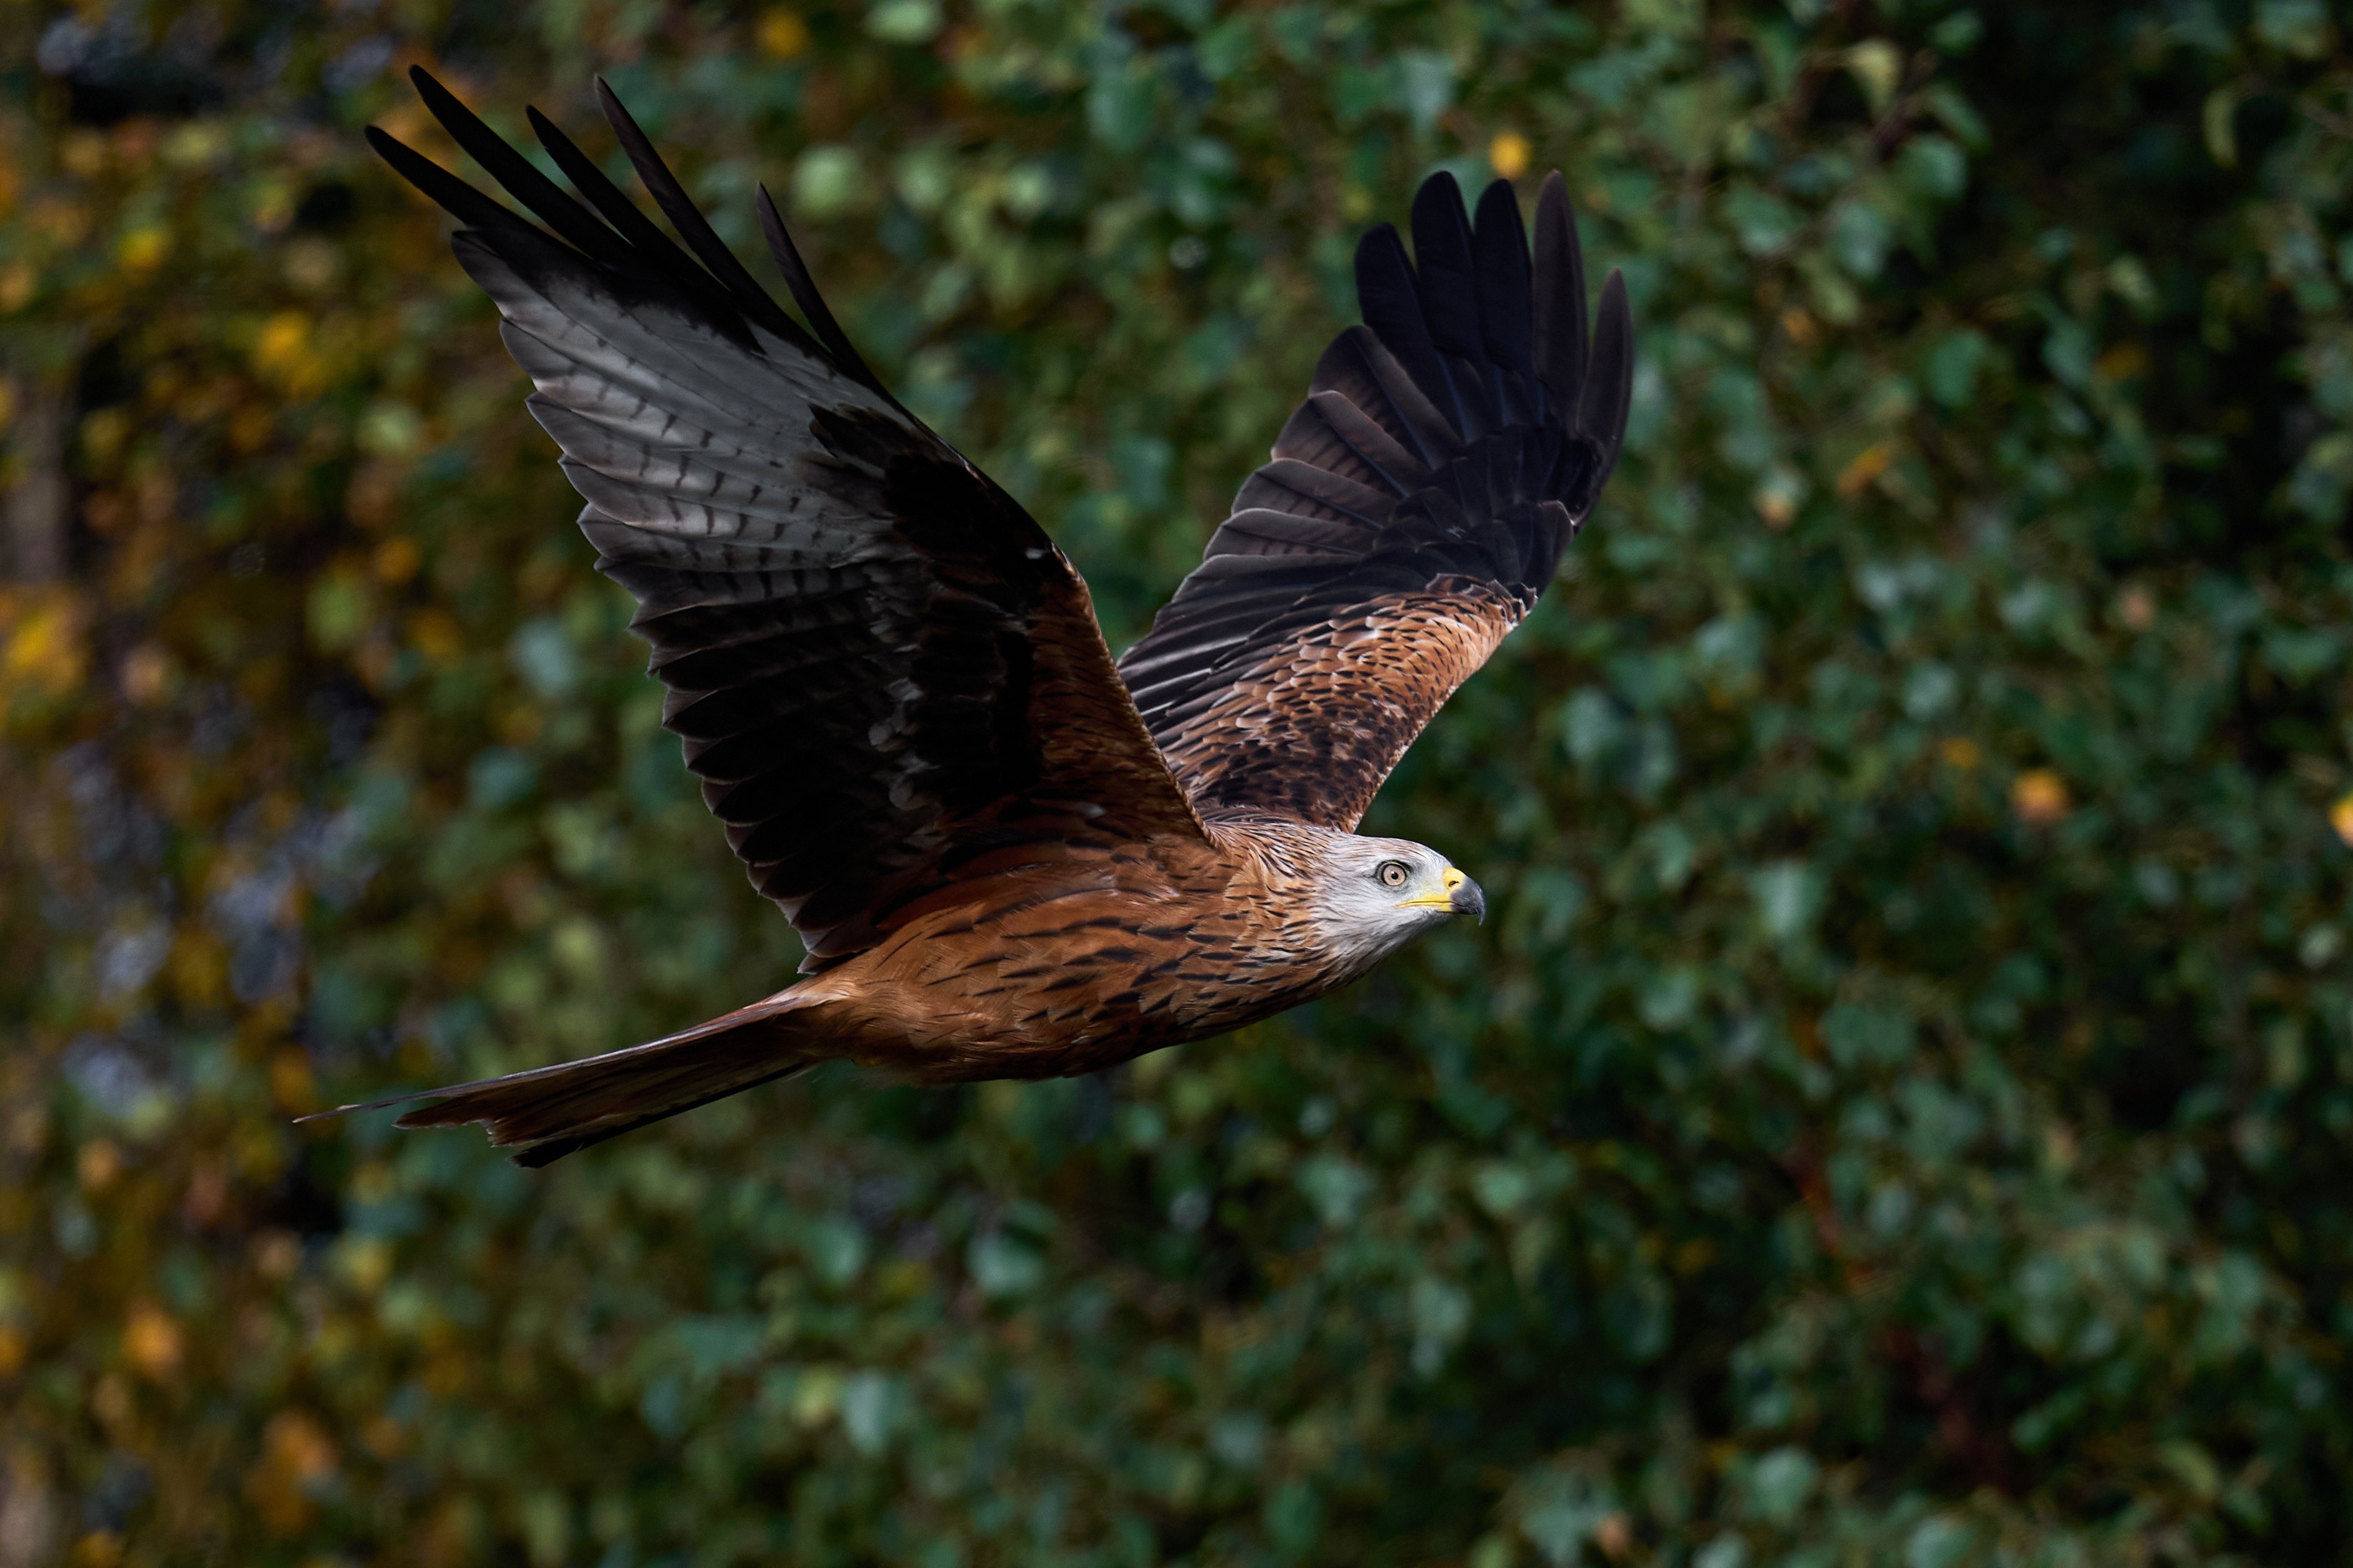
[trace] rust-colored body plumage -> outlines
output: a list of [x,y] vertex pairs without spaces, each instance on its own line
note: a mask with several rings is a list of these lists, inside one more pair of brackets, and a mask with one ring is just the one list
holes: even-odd
[[1423,726],[1535,605],[1616,461],[1631,382],[1631,340],[1623,287],[1613,274],[1589,329],[1582,265],[1559,176],[1539,193],[1533,256],[1512,187],[1491,185],[1471,221],[1451,176],[1433,177],[1414,199],[1414,258],[1387,225],[1366,235],[1356,259],[1364,325],[1341,333],[1318,363],[1313,388],[1149,635],[1114,662],[1075,569],[1019,505],[899,405],[840,331],[763,191],[758,212],[800,319],[778,307],[712,233],[634,123],[599,83],[608,122],[678,237],[664,233],[572,142],[534,112],[531,122],[575,198],[417,71],[418,89],[454,138],[545,226],[536,226],[378,131],[370,139],[394,168],[461,220],[457,256],[499,305],[506,342],[537,385],[530,407],[560,446],[600,568],[631,592],[687,762],[752,879],[804,936],[803,978],[766,999],[647,1046],[425,1093],[403,1126],[480,1122],[532,1165],[823,1060],[849,1059],[925,1084],[1078,1074],[1267,1017],[1346,984],[1437,921],[1485,909],[1479,888],[1426,847],[1353,832],[1381,783]]
[[970,899],[923,915],[872,949],[786,992],[841,1033],[847,1056],[922,1082],[1061,1076],[1095,1070],[1154,1049],[1210,1037],[1274,1015],[1355,979],[1358,968],[1320,941],[1310,911],[1318,830],[1265,818],[1211,819],[1206,839],[1177,837],[1128,843],[1003,875],[973,887]]

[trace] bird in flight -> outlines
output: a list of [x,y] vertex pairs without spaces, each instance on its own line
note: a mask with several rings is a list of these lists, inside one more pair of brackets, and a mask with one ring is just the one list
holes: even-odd
[[793,921],[807,947],[799,980],[766,998],[648,1045],[414,1096],[402,1127],[480,1123],[530,1166],[824,1061],[849,1058],[922,1084],[1077,1075],[1265,1018],[1347,984],[1417,934],[1485,906],[1481,888],[1429,847],[1353,832],[1384,778],[1437,710],[1537,602],[1615,464],[1626,424],[1633,353],[1625,287],[1613,270],[1591,321],[1576,228],[1556,172],[1541,185],[1531,247],[1512,185],[1490,184],[1472,218],[1451,174],[1429,178],[1412,202],[1413,258],[1388,224],[1365,235],[1355,259],[1362,319],[1323,353],[1309,391],[1149,634],[1114,661],[1073,565],[1018,503],[900,404],[859,354],[819,295],[765,189],[757,215],[799,319],[782,309],[717,237],[609,89],[597,83],[604,114],[674,238],[536,110],[529,123],[575,197],[418,69],[411,75],[434,116],[537,226],[375,127],[369,141],[395,170],[457,218],[456,258],[498,306],[505,344],[536,384],[528,406],[560,447],[600,570],[629,590],[685,760],[755,887]]

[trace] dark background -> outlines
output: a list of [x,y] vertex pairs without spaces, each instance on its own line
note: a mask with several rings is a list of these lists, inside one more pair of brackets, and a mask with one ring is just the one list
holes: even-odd
[[[0,355],[7,370],[0,704],[0,1565],[1379,1564],[2346,1563],[2353,1466],[2353,997],[2347,951],[2353,416],[2353,60],[2321,3],[1330,4],[908,0],[801,11],[668,0],[128,4],[0,12]],[[836,1073],[727,1103],[530,1175],[465,1134],[395,1135],[383,1114],[295,1130],[294,1111],[634,1043],[776,988],[797,952],[703,816],[515,372],[431,212],[364,153],[371,120],[454,162],[399,77],[426,62],[512,135],[534,100],[608,156],[586,89],[606,71],[747,257],[754,182],[776,190],[852,333],[895,386],[1034,509],[1079,561],[1123,644],[1182,573],[1350,310],[1348,248],[1432,167],[1569,176],[1595,268],[1626,268],[1641,335],[1629,455],[1554,594],[1407,759],[1367,825],[1432,843],[1488,886],[1494,918],[1440,933],[1353,991],[1273,1024],[1084,1081],[919,1093]]]

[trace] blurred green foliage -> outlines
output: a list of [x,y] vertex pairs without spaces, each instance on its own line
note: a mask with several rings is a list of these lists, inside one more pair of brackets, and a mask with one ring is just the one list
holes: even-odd
[[[716,0],[216,0],[0,8],[0,322],[17,573],[0,593],[0,1564],[2039,1564],[2353,1561],[2353,876],[2346,507],[2353,488],[2353,58],[2322,0],[1621,0],[1617,5],[919,0],[762,11]],[[1487,883],[1498,919],[1438,935],[1354,991],[1278,1022],[1091,1080],[923,1093],[834,1075],[734,1100],[528,1176],[469,1135],[395,1135],[382,1115],[294,1129],[319,1103],[628,1045],[774,989],[797,954],[705,819],[492,323],[427,210],[363,153],[370,119],[455,162],[397,77],[425,61],[512,135],[529,100],[587,132],[589,75],[606,71],[747,255],[754,182],[779,191],[853,334],[904,395],[1034,508],[1081,563],[1120,642],[1177,579],[1350,310],[1349,247],[1431,168],[1568,173],[1594,265],[1627,268],[1643,353],[1627,459],[1554,595],[1423,738],[1368,822],[1433,843]],[[71,509],[44,545],[37,495],[62,478]]]

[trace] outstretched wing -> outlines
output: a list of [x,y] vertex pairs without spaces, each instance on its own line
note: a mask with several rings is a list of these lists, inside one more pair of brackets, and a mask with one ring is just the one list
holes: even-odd
[[1199,810],[1256,809],[1353,828],[1389,771],[1433,714],[1535,604],[1617,461],[1632,378],[1631,331],[1622,279],[1611,272],[1589,342],[1584,272],[1563,182],[1556,172],[1539,195],[1534,267],[1513,187],[1498,180],[1481,197],[1474,229],[1451,174],[1426,180],[1412,206],[1416,268],[1389,225],[1368,233],[1356,254],[1362,325],[1340,334],[1319,361],[1310,396],[1284,426],[1269,462],[1245,482],[1198,567],[1119,668],[1153,735]]
[[634,628],[652,643],[651,668],[670,689],[664,716],[756,888],[781,906],[806,939],[812,970],[872,944],[909,906],[957,879],[1068,854],[1073,847],[1202,831],[1120,685],[1079,574],[1019,505],[900,405],[877,382],[818,297],[763,190],[759,214],[807,329],[780,310],[711,230],[629,117],[600,82],[603,109],[638,174],[693,255],[670,239],[578,149],[533,110],[533,130],[588,206],[565,193],[420,70],[417,89],[458,142],[548,227],[543,231],[378,130],[368,132],[381,156],[465,225],[453,242],[459,262],[499,306],[505,342],[536,384],[530,408],[560,446],[599,565],[638,599]]

